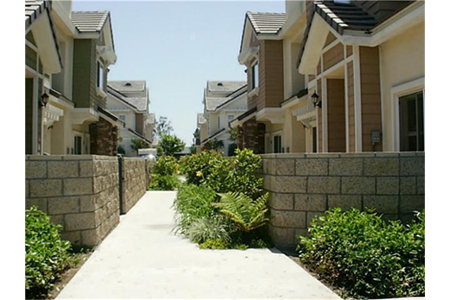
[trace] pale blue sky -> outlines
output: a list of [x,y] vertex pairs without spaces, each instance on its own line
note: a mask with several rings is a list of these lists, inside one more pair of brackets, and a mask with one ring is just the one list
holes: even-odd
[[203,1],[199,2],[187,1],[143,1],[139,2],[125,1],[77,1],[73,1],[73,10],[111,10],[113,33],[118,63],[110,67],[109,80],[146,80],[149,88],[150,100],[150,111],[156,113],[157,117],[166,115],[172,123],[176,135],[183,139],[189,147],[192,143],[193,133],[196,127],[196,114],[203,111],[202,101],[203,91],[207,80],[246,80],[243,66],[239,65],[237,59],[246,11],[273,12],[285,12],[285,1],[252,1],[248,2],[234,1]]

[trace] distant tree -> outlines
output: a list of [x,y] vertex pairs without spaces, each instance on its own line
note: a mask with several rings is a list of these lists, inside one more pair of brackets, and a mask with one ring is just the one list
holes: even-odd
[[161,140],[163,135],[169,135],[172,133],[173,129],[173,128],[170,121],[169,121],[167,117],[164,117],[160,116],[156,123],[154,130],[154,135]]
[[182,140],[177,137],[178,136],[167,134],[163,134],[159,143],[158,148],[158,154],[161,155],[173,156],[175,153],[184,150],[185,144]]

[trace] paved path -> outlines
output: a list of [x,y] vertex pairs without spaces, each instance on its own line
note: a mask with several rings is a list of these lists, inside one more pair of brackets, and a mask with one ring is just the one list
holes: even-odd
[[57,299],[76,298],[96,299],[101,298],[117,299],[170,298],[186,299],[199,298],[230,298],[234,299],[257,298],[310,299],[341,299],[333,293],[294,262],[283,254],[265,249],[235,250],[201,250],[187,240],[173,234],[171,230],[174,226],[172,204],[176,192],[148,192],[127,215],[122,217],[119,225],[103,242],[59,295]]

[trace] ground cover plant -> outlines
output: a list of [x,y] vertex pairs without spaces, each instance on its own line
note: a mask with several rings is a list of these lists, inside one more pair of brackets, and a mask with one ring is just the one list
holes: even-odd
[[355,209],[345,212],[335,209],[320,217],[314,219],[309,229],[309,236],[301,237],[299,248],[301,262],[321,278],[335,286],[346,290],[350,296],[357,298],[380,298],[425,296],[425,216],[424,212],[417,214],[417,220],[408,225],[404,225],[398,221],[384,222],[380,216],[370,212],[361,212]]
[[228,158],[215,151],[204,151],[200,153],[180,158],[180,172],[186,176],[186,183],[181,186],[174,204],[177,215],[177,231],[199,245],[200,249],[246,249],[250,247],[262,248],[271,246],[268,238],[266,224],[268,220],[267,216],[268,210],[266,205],[267,195],[263,194],[262,179],[257,175],[261,165],[261,158],[249,150],[236,150],[236,157]]
[[71,248],[70,242],[61,240],[58,230],[61,227],[52,223],[47,215],[34,206],[26,210],[25,223],[25,248],[26,252],[25,261],[25,287],[27,299],[44,299],[65,270],[76,263],[70,252]]

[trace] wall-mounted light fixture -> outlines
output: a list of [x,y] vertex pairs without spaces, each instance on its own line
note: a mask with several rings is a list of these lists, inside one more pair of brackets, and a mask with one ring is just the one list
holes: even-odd
[[312,102],[314,106],[314,107],[318,107],[317,106],[321,108],[321,100],[319,100],[319,96],[316,91],[315,91],[311,97]]
[[46,106],[48,102],[49,98],[48,94],[44,93],[45,94],[42,94],[40,98],[40,102],[39,102],[41,107],[46,107]]

